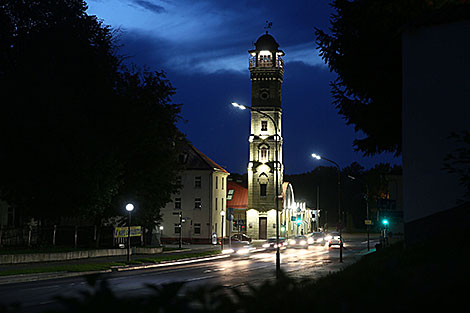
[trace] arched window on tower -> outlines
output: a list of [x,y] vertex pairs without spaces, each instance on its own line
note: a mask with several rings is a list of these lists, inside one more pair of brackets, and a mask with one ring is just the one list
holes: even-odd
[[262,162],[268,162],[269,160],[269,146],[268,146],[264,144],[259,147],[259,161]]

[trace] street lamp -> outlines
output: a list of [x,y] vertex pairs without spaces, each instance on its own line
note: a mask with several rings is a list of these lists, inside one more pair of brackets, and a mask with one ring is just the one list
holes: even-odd
[[312,158],[314,158],[318,160],[322,159],[331,163],[335,165],[337,169],[338,175],[338,222],[340,238],[340,262],[343,262],[343,247],[342,228],[343,228],[341,215],[341,169],[339,165],[334,161],[321,156],[316,154],[311,154]]
[[131,261],[130,260],[130,246],[131,242],[130,237],[131,216],[131,212],[134,210],[134,206],[132,203],[128,203],[125,207],[125,208],[128,212],[128,236],[127,253],[127,262]]
[[221,246],[221,250],[223,250],[223,249],[224,241],[223,243],[224,237],[224,221],[225,211],[221,211],[220,213],[221,217]]
[[275,169],[274,173],[275,179],[275,183],[276,209],[276,278],[280,278],[280,255],[279,232],[279,201],[278,178],[278,169],[279,165],[278,158],[278,126],[274,119],[269,115],[261,111],[249,106],[239,104],[235,102],[232,102],[232,105],[242,110],[249,109],[250,111],[254,111],[268,118],[273,123],[275,131]]
[[369,213],[369,193],[368,184],[366,183],[361,179],[357,179],[356,177],[349,175],[348,174],[348,178],[349,178],[352,180],[356,180],[360,181],[365,185],[366,189],[366,193],[365,197],[366,203],[366,216],[367,222],[366,226],[367,232],[367,248],[369,252],[370,250],[370,234],[369,225],[368,223],[370,222]]

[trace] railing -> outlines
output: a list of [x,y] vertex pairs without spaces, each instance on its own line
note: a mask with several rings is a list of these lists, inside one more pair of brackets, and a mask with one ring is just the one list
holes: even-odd
[[264,67],[274,67],[283,68],[284,66],[284,60],[280,57],[278,57],[275,63],[276,64],[273,64],[273,60],[270,59],[266,60],[262,59],[258,59],[258,62],[256,62],[256,57],[250,57],[249,62],[249,69],[257,67],[259,68]]

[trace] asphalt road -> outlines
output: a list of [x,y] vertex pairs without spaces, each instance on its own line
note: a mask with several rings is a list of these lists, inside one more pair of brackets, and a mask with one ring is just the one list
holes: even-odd
[[[147,283],[157,285],[179,281],[186,282],[186,289],[192,289],[203,284],[223,285],[228,288],[243,288],[248,284],[254,284],[259,283],[266,279],[273,279],[275,275],[275,251],[260,251],[244,257],[224,256],[215,260],[143,270],[107,273],[103,275],[108,281],[110,286],[115,292],[124,296],[141,295],[149,291],[146,287]],[[323,246],[311,246],[307,249],[286,249],[281,251],[281,268],[290,275],[294,277],[308,277],[315,278],[337,270],[357,260],[367,247],[366,242],[362,236],[354,236],[345,240],[345,247],[343,255],[344,263],[339,263],[339,249],[334,247],[330,248]],[[83,277],[71,277],[58,279],[2,285],[0,287],[0,303],[5,304],[21,303],[22,312],[33,313],[61,307],[56,296],[77,296],[79,291],[88,288]]]

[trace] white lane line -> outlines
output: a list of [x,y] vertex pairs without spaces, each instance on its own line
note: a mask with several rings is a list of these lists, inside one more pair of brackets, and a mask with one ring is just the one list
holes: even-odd
[[185,282],[190,282],[202,280],[207,279],[213,278],[216,276],[203,276],[205,277],[201,277],[193,278],[185,280]]
[[53,288],[58,288],[62,286],[58,285],[51,285],[53,286],[48,286],[34,287],[26,288],[24,289],[31,290],[41,290]]

